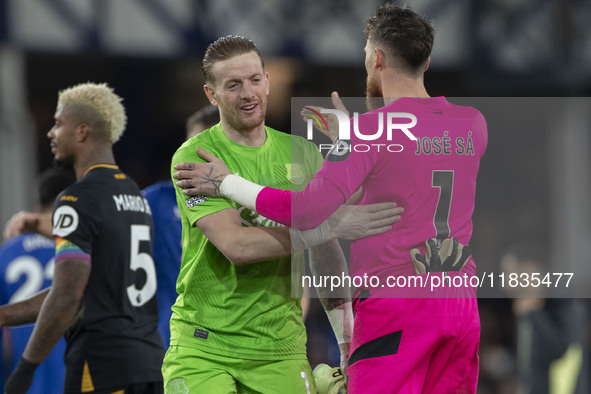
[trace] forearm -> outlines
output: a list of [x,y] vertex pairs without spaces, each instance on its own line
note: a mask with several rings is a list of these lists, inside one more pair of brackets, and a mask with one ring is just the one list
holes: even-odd
[[6,239],[14,237],[20,234],[31,232],[38,233],[52,239],[52,233],[53,229],[52,224],[52,216],[51,212],[42,212],[44,213],[21,211],[14,215],[7,223],[4,230],[4,236]]
[[254,210],[266,217],[284,225],[300,230],[309,230],[317,227],[323,222],[340,206],[346,201],[346,196],[333,183],[322,178],[314,178],[303,191],[295,192],[259,186],[235,175],[230,175],[224,179],[220,188],[222,195]]
[[[318,287],[316,291],[328,317],[336,338],[339,345],[351,342],[353,327],[353,316],[351,302],[350,289],[346,287],[339,287],[331,289],[327,287]],[[348,270],[345,258],[341,248],[337,240],[333,240],[319,246],[310,249],[310,268],[314,276],[330,277],[335,276],[340,277],[348,274]]]
[[80,298],[73,295],[67,290],[60,290],[52,289],[47,296],[39,314],[35,327],[23,355],[26,360],[32,363],[38,364],[42,363],[71,324],[80,306]]
[[[266,227],[246,228],[241,231],[242,235],[236,235],[231,245],[227,245],[235,251],[231,254],[235,257],[231,260],[236,265],[240,265],[283,257],[317,246],[335,238],[334,232],[330,228],[326,220],[318,227],[311,230],[303,231],[295,230],[291,228],[281,227],[264,228]],[[346,265],[343,256],[342,261],[335,269],[338,273],[342,269],[346,269]],[[342,254],[339,247],[338,251]]]
[[48,288],[25,300],[12,304],[0,307],[0,326],[12,326],[33,323],[36,321],[41,309],[42,305],[50,290],[49,288]]
[[53,240],[53,230],[52,217],[52,213],[44,213],[40,214],[40,219],[37,227],[36,232],[44,236]]
[[317,227],[323,223],[339,207],[346,202],[348,196],[344,196],[342,193],[333,183],[322,178],[314,178],[303,191],[297,192],[282,191],[282,190],[265,187],[257,197],[256,208],[258,213],[280,223],[286,222],[289,216],[290,227],[300,230],[309,230]]
[[[282,257],[288,256],[292,253],[320,244],[334,237],[327,224],[316,230],[308,232],[301,232],[281,226],[267,227],[243,227],[237,211],[233,209],[226,209],[197,219],[196,225],[212,244],[234,265],[241,265],[270,260]],[[292,246],[292,235],[294,242]]]
[[[314,247],[309,250],[310,264],[310,270],[314,276],[325,277],[348,275],[348,269],[344,254],[337,240],[331,240],[321,245]],[[325,287],[320,287],[316,289],[319,298],[325,310],[329,311],[342,304],[351,301],[350,288],[338,287],[332,289]]]
[[[232,233],[231,238],[223,241],[223,245],[216,245],[233,265],[243,265],[280,258],[291,255],[291,244],[290,240],[289,229],[285,227],[243,227]],[[215,237],[211,241],[216,244]]]

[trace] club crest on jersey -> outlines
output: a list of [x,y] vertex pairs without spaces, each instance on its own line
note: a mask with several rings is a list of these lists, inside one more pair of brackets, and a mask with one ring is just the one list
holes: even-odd
[[295,164],[287,163],[285,166],[287,170],[287,179],[293,184],[299,185],[305,182],[305,178],[302,170],[300,165],[299,164]]
[[209,200],[208,199],[206,196],[192,196],[186,200],[186,206],[187,208],[191,208],[197,205],[205,202]]
[[61,237],[65,237],[73,232],[77,229],[79,222],[79,217],[76,211],[73,207],[66,205],[62,205],[55,210],[53,217],[53,234]]
[[189,393],[189,389],[186,385],[186,380],[183,378],[175,378],[171,380],[170,380],[168,384],[168,388],[167,392],[171,394],[184,394]]

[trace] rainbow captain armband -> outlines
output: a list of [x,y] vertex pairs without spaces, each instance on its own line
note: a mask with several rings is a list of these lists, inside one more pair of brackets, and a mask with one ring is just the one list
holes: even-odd
[[280,190],[262,186],[254,183],[243,178],[238,175],[230,174],[225,177],[220,186],[220,194],[224,197],[228,198],[266,217],[272,218],[277,222],[289,226],[291,225],[291,192],[288,190]]
[[55,240],[56,248],[55,246],[56,253],[55,262],[67,259],[75,258],[82,259],[90,261],[92,257],[76,245],[66,239],[56,236]]

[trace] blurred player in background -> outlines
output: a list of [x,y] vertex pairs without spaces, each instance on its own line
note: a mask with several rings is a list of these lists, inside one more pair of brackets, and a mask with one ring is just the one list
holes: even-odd
[[78,180],[57,198],[53,214],[53,233],[56,243],[54,278],[51,288],[23,301],[0,308],[0,324],[4,326],[35,322],[35,328],[19,363],[4,386],[7,394],[24,393],[32,383],[35,371],[63,335],[67,344],[65,361],[66,369],[64,393],[94,392],[163,393],[160,367],[164,351],[158,329],[158,315],[156,295],[156,274],[151,254],[153,229],[149,206],[134,181],[121,172],[115,163],[112,146],[122,135],[126,122],[125,111],[120,98],[105,84],[84,83],[59,92],[54,126],[48,133],[51,149],[57,162],[73,165]]
[[[315,393],[311,368],[306,358],[306,337],[299,298],[293,298],[291,293],[292,263],[303,269],[303,254],[297,254],[291,259],[292,246],[289,229],[265,218],[246,208],[221,198],[186,197],[177,187],[177,199],[182,219],[183,258],[177,288],[179,295],[173,309],[171,324],[171,343],[164,360],[163,371],[166,392],[249,393]],[[180,162],[197,159],[196,146],[206,146],[227,160],[232,169],[253,180],[278,187],[289,188],[293,177],[298,177],[302,187],[312,176],[323,161],[316,147],[304,139],[279,132],[265,125],[269,78],[258,50],[253,42],[243,37],[227,36],[217,40],[208,47],[203,60],[204,90],[211,103],[220,109],[220,123],[184,143],[173,156],[172,166]],[[343,268],[345,261],[337,241],[332,239],[318,258],[328,267],[331,263]],[[310,240],[301,234],[301,249],[321,243],[340,235],[327,232],[325,238]],[[304,163],[291,155],[294,143],[310,155],[311,159]],[[347,300],[341,299],[334,303],[336,308]],[[367,223],[375,223],[369,215]]]
[[212,105],[207,105],[198,110],[188,117],[186,121],[186,138],[187,140],[199,134],[205,130],[220,122],[219,109]]
[[[348,368],[350,391],[356,393],[391,392],[476,392],[478,372],[478,351],[480,328],[475,290],[469,287],[445,288],[431,293],[420,288],[384,287],[389,278],[406,277],[428,272],[442,280],[458,275],[473,275],[476,269],[467,246],[471,237],[477,171],[488,142],[485,119],[475,108],[454,106],[443,97],[429,97],[424,85],[424,74],[429,64],[434,35],[431,24],[408,8],[386,3],[365,24],[366,44],[367,98],[370,109],[379,108],[359,116],[358,130],[365,134],[375,134],[381,117],[385,125],[391,114],[407,128],[385,133],[372,143],[403,147],[395,152],[373,150],[346,154],[333,151],[303,192],[289,192],[255,185],[231,173],[220,160],[202,150],[200,154],[214,164],[179,163],[178,185],[185,188],[185,194],[227,196],[271,219],[306,230],[318,225],[362,185],[366,192],[360,203],[372,203],[391,199],[405,208],[403,219],[388,232],[354,242],[351,247],[351,276],[378,276],[382,285],[357,288],[355,296],[355,328]],[[367,142],[351,132],[351,140],[342,142],[348,147]],[[458,271],[465,267],[462,273],[449,274],[445,271]]]
[[530,286],[505,287],[509,296],[513,297],[513,310],[517,323],[517,351],[518,393],[523,394],[581,394],[589,392],[589,360],[588,318],[586,309],[581,300],[569,298],[549,298],[544,285],[536,285],[534,278],[544,281],[545,275],[551,271],[548,262],[548,252],[542,245],[525,243],[513,246],[506,251],[500,262],[501,270],[510,278],[513,274],[518,278],[528,277],[532,279]]
[[[23,233],[5,242],[0,248],[0,304],[8,304],[20,301],[30,297],[50,286],[53,276],[55,249],[54,241],[38,234],[32,233]],[[59,394],[63,393],[65,340],[61,338],[49,355],[36,371],[36,377],[28,393],[47,394]],[[51,212],[56,198],[61,191],[75,182],[75,175],[71,169],[51,168],[41,173],[38,182],[39,213]],[[33,329],[32,325],[18,327],[3,327],[2,332],[2,388],[6,378],[19,362]]]
[[[170,326],[171,308],[177,298],[176,283],[180,269],[182,249],[181,240],[181,219],[172,180],[158,182],[141,191],[150,204],[155,229],[153,254],[158,282],[157,296],[159,311],[159,330],[163,339],[165,348],[168,348],[170,339]],[[200,109],[187,118],[186,127],[186,136],[187,140],[220,122],[219,121],[219,112],[217,107],[209,105]]]

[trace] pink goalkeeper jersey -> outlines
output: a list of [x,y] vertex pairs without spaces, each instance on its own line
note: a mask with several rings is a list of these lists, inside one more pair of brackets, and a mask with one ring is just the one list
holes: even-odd
[[[485,120],[479,111],[471,107],[458,106],[450,103],[443,97],[429,98],[401,98],[375,111],[358,116],[358,130],[365,135],[376,134],[381,115],[384,129],[380,137],[374,140],[360,139],[354,131],[354,118],[351,122],[351,154],[343,161],[324,161],[322,167],[304,191],[291,193],[291,212],[286,208],[289,200],[288,193],[264,189],[257,200],[257,211],[264,216],[288,223],[291,216],[291,226],[300,229],[315,228],[342,204],[362,185],[365,192],[358,205],[394,201],[405,210],[400,222],[394,224],[392,231],[353,242],[351,249],[351,275],[374,275],[384,278],[389,275],[410,275],[415,273],[409,254],[412,248],[419,248],[423,254],[426,239],[453,237],[466,245],[470,243],[478,164],[487,146],[487,132]],[[417,119],[416,125],[408,129],[418,140],[412,140],[401,130],[394,129],[389,140],[387,135],[388,113],[413,114]],[[411,118],[397,114],[390,123],[408,124]],[[465,269],[469,273],[474,273],[474,263],[471,258]]]

